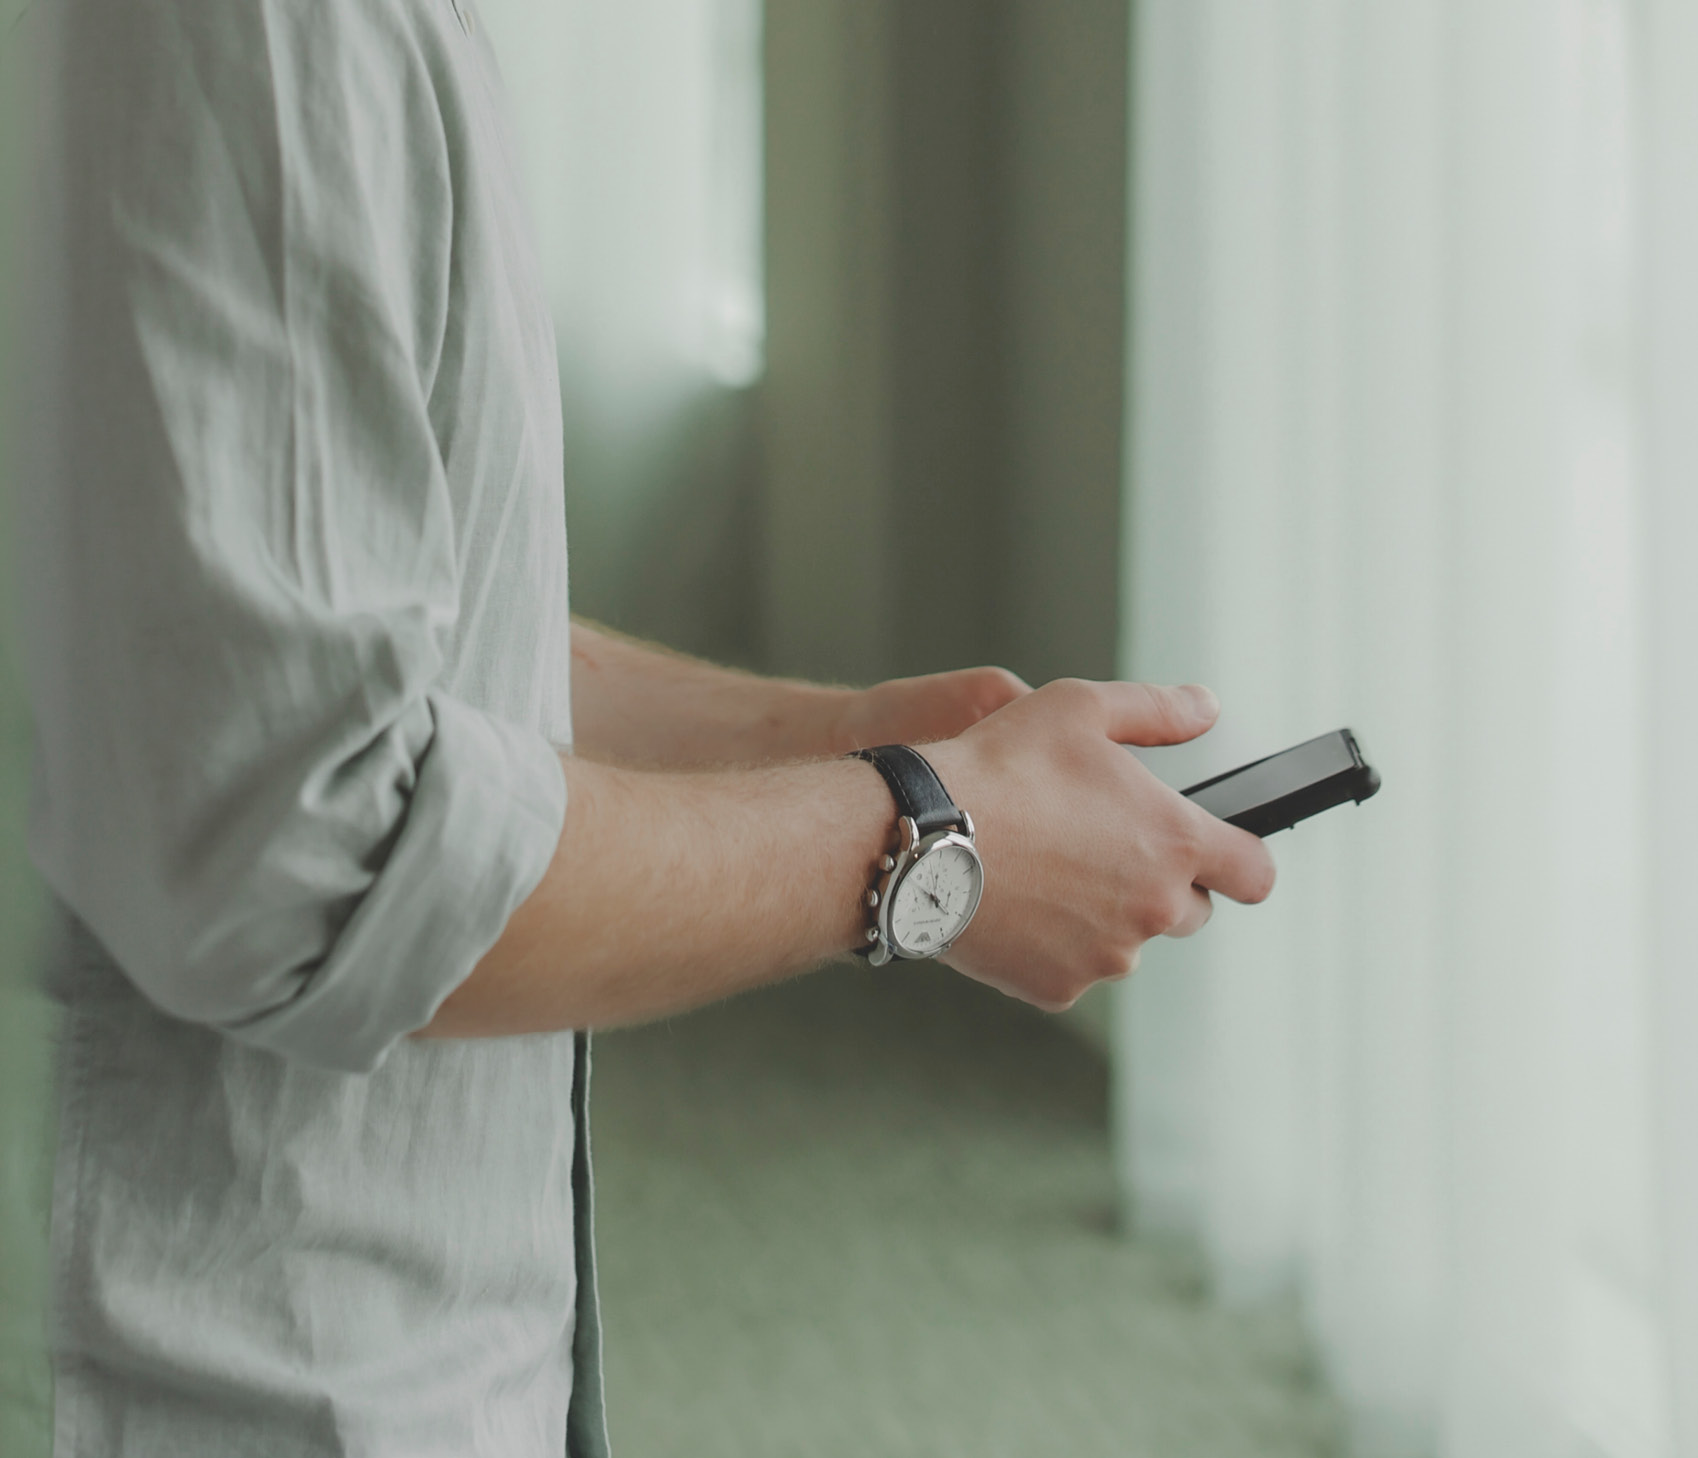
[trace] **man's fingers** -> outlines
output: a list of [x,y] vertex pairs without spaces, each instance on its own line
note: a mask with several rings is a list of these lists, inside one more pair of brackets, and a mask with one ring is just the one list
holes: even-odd
[[1181,743],[1197,737],[1212,726],[1219,712],[1218,701],[1210,690],[1199,685],[1171,686],[1126,682],[1109,682],[1096,685],[1107,713],[1108,737],[1121,744],[1152,746]]
[[1202,929],[1212,915],[1213,905],[1209,892],[1200,886],[1194,885],[1190,888],[1191,902],[1185,915],[1165,933],[1173,938],[1189,937]]
[[1273,889],[1275,878],[1274,862],[1266,847],[1258,837],[1199,811],[1206,819],[1197,884],[1241,903],[1254,904],[1265,900]]
[[983,717],[1032,692],[1031,686],[1011,671],[997,666],[982,666],[956,672],[952,677],[966,690],[979,716]]

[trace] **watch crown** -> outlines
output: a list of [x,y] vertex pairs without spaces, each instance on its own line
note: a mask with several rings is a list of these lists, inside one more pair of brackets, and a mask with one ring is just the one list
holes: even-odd
[[871,944],[875,944],[879,942],[880,938],[880,934],[879,930],[875,925],[866,929],[866,940]]
[[894,869],[895,861],[893,857],[887,853],[881,856],[878,864],[881,871],[888,872]]
[[869,908],[877,908],[880,899],[877,889],[869,889],[866,894],[866,903]]

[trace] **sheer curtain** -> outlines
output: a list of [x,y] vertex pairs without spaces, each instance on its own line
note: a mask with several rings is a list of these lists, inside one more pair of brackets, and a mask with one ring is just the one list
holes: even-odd
[[1698,1455],[1698,972],[1692,732],[1698,718],[1698,156],[1698,20],[1688,0],[1140,0],[1136,36],[1126,669],[1137,677],[1212,682],[1228,711],[1205,743],[1150,760],[1176,782],[1349,722],[1386,778],[1381,797],[1277,839],[1283,885],[1266,908],[1223,908],[1201,938],[1154,948],[1116,1003],[1118,1159],[1135,1220],[1197,1236],[1225,1302],[1296,1292],[1364,1455]]

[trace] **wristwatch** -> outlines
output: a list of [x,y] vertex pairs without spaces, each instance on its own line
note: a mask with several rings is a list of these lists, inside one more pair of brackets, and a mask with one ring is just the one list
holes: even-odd
[[894,852],[880,856],[878,878],[866,894],[866,905],[874,914],[858,953],[880,966],[893,960],[939,957],[959,938],[977,910],[983,891],[984,873],[970,816],[954,804],[931,765],[916,750],[900,744],[855,751],[853,757],[868,761],[881,772],[897,804],[899,844]]

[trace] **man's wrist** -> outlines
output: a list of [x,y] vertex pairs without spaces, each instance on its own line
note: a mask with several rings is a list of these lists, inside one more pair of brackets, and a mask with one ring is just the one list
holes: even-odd
[[984,888],[984,869],[975,844],[975,828],[970,815],[952,797],[929,758],[911,746],[893,743],[857,751],[851,757],[874,765],[886,783],[898,817],[898,844],[879,859],[878,874],[866,897],[869,914],[862,951],[877,966],[893,960],[944,956],[974,918]]
[[774,747],[774,758],[795,759],[835,758],[861,747],[853,741],[850,720],[860,689],[795,681],[778,681],[782,691],[768,711],[766,726]]

